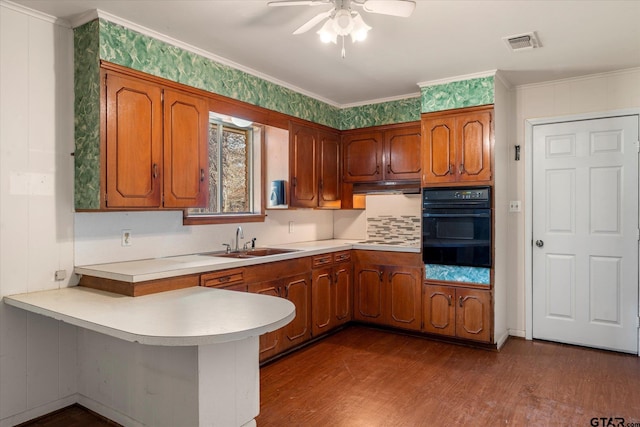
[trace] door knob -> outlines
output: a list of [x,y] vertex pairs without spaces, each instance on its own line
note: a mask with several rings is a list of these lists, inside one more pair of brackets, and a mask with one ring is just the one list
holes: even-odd
[[535,245],[536,243],[536,246],[541,248],[542,247],[544,246],[544,242],[541,240],[536,240]]

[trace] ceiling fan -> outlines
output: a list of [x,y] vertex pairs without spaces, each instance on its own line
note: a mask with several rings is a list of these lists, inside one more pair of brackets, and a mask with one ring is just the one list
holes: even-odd
[[345,58],[344,37],[350,35],[353,42],[363,41],[371,27],[364,22],[358,11],[352,9],[352,5],[361,8],[366,12],[399,17],[409,17],[415,9],[416,2],[412,0],[279,0],[268,2],[268,6],[276,7],[285,6],[314,6],[333,5],[331,9],[319,13],[294,31],[294,35],[305,33],[327,18],[325,23],[318,32],[321,41],[337,43],[337,36],[342,37],[342,57]]

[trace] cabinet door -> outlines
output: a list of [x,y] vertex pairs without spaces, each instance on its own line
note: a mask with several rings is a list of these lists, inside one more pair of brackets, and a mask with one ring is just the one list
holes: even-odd
[[209,181],[205,180],[208,160],[208,107],[204,99],[188,94],[166,89],[164,95],[164,206],[181,208],[188,207],[206,207]]
[[381,181],[383,178],[382,169],[382,146],[383,144],[381,132],[371,132],[367,133],[349,134],[343,137],[343,178],[344,182],[364,182]]
[[284,279],[283,289],[284,291],[284,297],[291,301],[296,306],[296,314],[294,319],[284,329],[284,348],[290,348],[302,343],[311,337],[311,332],[311,306],[311,279],[310,274],[301,274]]
[[367,322],[384,323],[382,304],[383,300],[382,290],[383,280],[383,274],[382,267],[375,265],[362,265],[357,268],[354,278],[354,319]]
[[425,119],[422,123],[422,136],[423,140],[422,151],[422,184],[427,185],[435,183],[447,183],[456,181],[456,173],[455,166],[456,158],[455,135],[455,118],[438,118],[436,119]]
[[384,155],[385,159],[384,174],[385,180],[421,180],[421,141],[420,126],[412,126],[410,127],[384,131]]
[[408,267],[393,267],[389,266],[384,271],[388,274],[388,281],[386,284],[386,290],[388,294],[385,299],[388,303],[388,311],[387,324],[391,326],[415,330],[420,330],[421,326],[421,285],[422,281],[421,274],[421,269]]
[[467,289],[456,289],[457,306],[456,309],[456,336],[467,339],[486,342],[490,342],[491,336],[491,298],[490,291]]
[[323,132],[319,132],[318,137],[318,169],[319,173],[318,190],[318,206],[323,207],[340,208],[341,202],[341,181],[340,176],[341,172],[340,165],[340,140],[338,134]]
[[491,118],[492,116],[490,112],[479,112],[458,117],[456,120],[456,134],[458,141],[458,163],[457,165],[460,181],[491,181]]
[[162,136],[163,126],[161,88],[150,83],[128,78],[109,72],[106,76],[106,192],[105,203],[107,208],[119,208],[160,207],[161,201]]
[[[259,338],[259,357],[260,361],[267,359],[279,353],[283,347],[283,329],[281,329],[263,334]],[[258,283],[253,283],[248,285],[248,291],[252,293],[256,293],[270,296],[281,297],[281,291],[282,280],[274,280]]]
[[341,325],[351,320],[352,316],[353,272],[353,263],[342,263],[334,267],[334,291],[333,295],[334,301],[333,306],[335,309],[333,315],[334,316],[333,320],[336,325]]
[[290,160],[290,205],[296,207],[315,207],[318,205],[317,196],[317,181],[316,148],[317,131],[315,129],[292,123],[290,130]]
[[313,270],[312,275],[312,333],[314,337],[330,330],[332,325],[332,285],[333,281],[332,276],[332,267],[328,267],[321,269]]
[[424,322],[423,331],[426,332],[450,336],[455,336],[456,327],[455,322],[455,289],[448,286],[424,285],[423,308],[423,316]]

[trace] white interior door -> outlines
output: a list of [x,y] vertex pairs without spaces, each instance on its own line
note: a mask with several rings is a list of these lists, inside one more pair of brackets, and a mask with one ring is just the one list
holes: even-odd
[[567,343],[634,353],[638,354],[638,242],[639,238],[638,197],[638,115],[539,125],[533,128],[533,337]]

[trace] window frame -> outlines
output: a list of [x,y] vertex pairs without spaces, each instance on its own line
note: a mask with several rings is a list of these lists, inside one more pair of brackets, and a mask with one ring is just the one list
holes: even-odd
[[[261,137],[257,144],[254,139],[255,132],[251,139],[252,146],[249,151],[253,154],[252,166],[252,170],[248,172],[249,177],[254,183],[254,187],[251,195],[254,212],[246,213],[235,213],[189,214],[189,208],[183,209],[183,225],[216,224],[259,222],[264,222],[266,216],[265,209],[265,191],[264,187],[266,162],[265,153],[264,129],[265,125],[261,123],[255,123],[254,126],[258,126],[262,128]],[[259,159],[256,159],[256,146],[259,146]],[[259,163],[259,174],[256,174],[256,167]],[[256,196],[259,195],[259,203],[256,203]],[[228,126],[232,129],[234,127]]]

